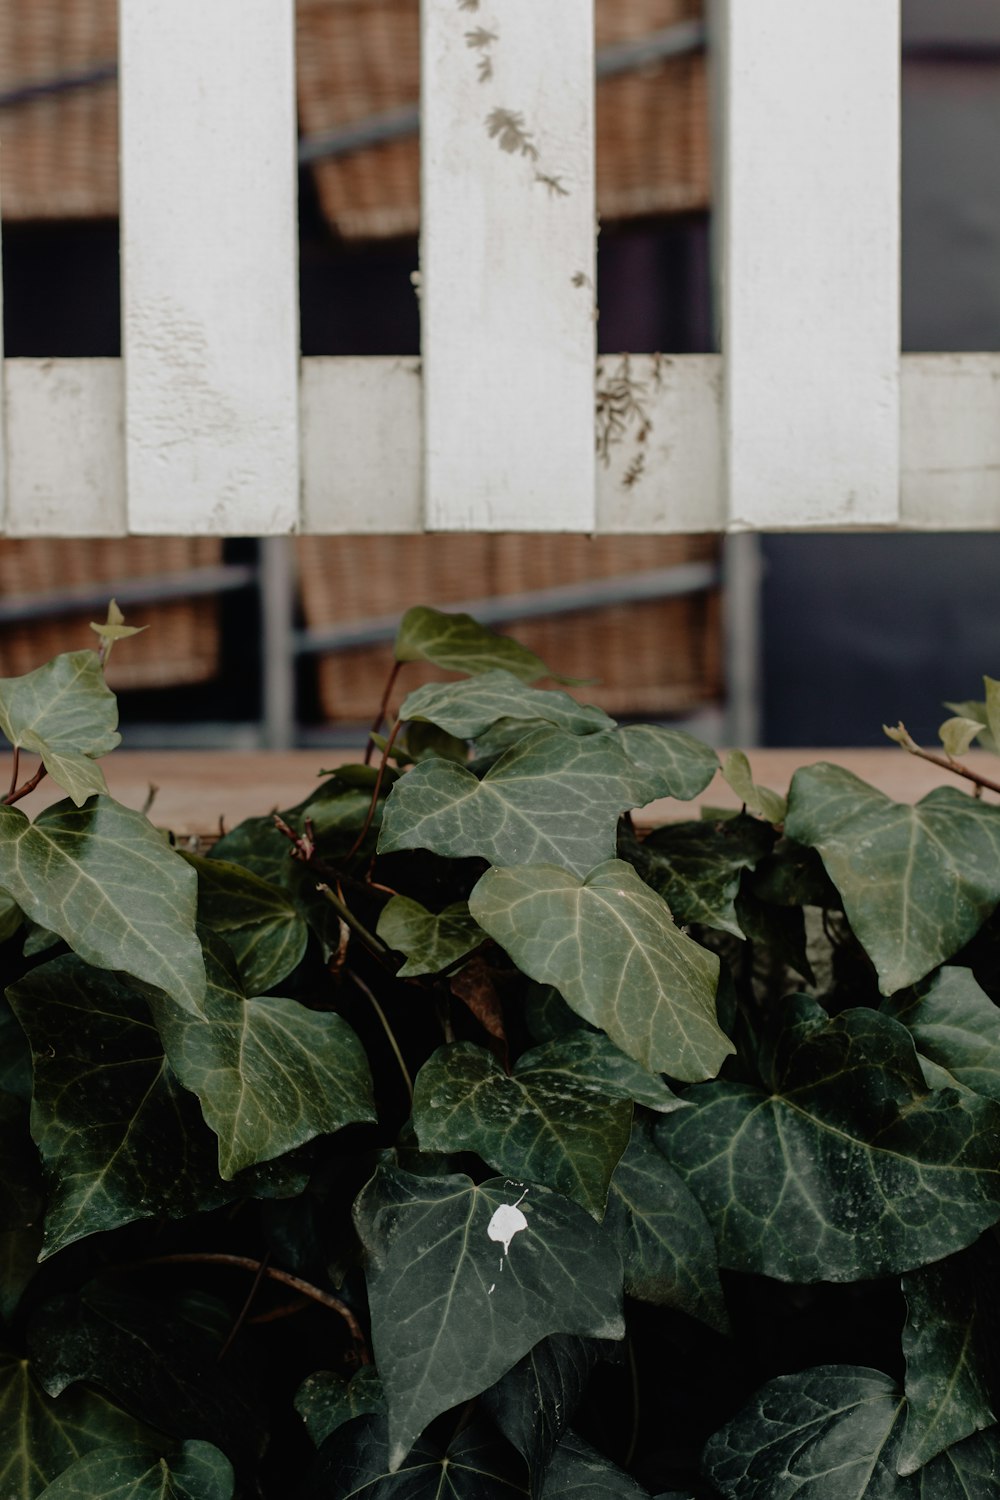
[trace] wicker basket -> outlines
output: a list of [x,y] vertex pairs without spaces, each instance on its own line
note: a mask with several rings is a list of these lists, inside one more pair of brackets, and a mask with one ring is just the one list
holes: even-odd
[[[686,563],[717,560],[719,544],[717,537],[611,537],[592,540],[581,536],[474,535],[307,539],[298,544],[301,590],[307,625],[316,628],[398,613],[417,603],[445,608],[469,597],[511,594]],[[667,600],[589,609],[565,616],[511,621],[502,628],[536,651],[557,672],[601,681],[573,691],[617,716],[676,716],[718,702],[721,696],[720,614],[717,591]],[[321,707],[329,722],[367,722],[377,706],[378,687],[391,657],[387,647],[349,649],[319,658],[318,678]],[[422,667],[413,669],[411,682],[449,675]]]
[[[691,56],[666,60],[643,70],[600,81],[597,90],[597,190],[599,210],[605,221],[705,208],[710,197],[705,58]],[[116,84],[109,79],[78,88],[39,96],[3,110],[2,213],[9,221],[113,217],[118,212],[118,129]],[[419,0],[298,0],[298,78],[301,125],[305,134],[319,133],[417,102],[419,95]],[[117,0],[9,0],[0,7],[0,92],[85,74],[114,62],[117,54]],[[419,147],[415,136],[317,163],[313,168],[323,212],[341,236],[355,241],[416,233],[419,221]],[[701,0],[597,0],[597,47],[640,37],[701,14]]]
[[[77,540],[0,539],[0,596],[58,594],[70,587],[106,585],[109,599],[121,584],[135,578],[217,565],[222,559],[222,543],[214,538],[132,538],[121,539]],[[109,661],[108,681],[115,690],[185,685],[212,679],[219,670],[219,605],[212,597],[139,606],[127,610],[127,623],[151,627],[118,647]],[[92,611],[0,625],[0,676],[21,675],[61,652],[97,646],[97,639],[88,622],[104,615]]]

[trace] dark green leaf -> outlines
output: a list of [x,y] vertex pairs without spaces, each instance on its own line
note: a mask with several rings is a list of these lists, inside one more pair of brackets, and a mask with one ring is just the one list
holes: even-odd
[[628,759],[614,734],[598,733],[581,737],[547,726],[531,733],[503,754],[480,781],[470,770],[442,761],[423,762],[396,784],[385,808],[379,844],[380,853],[420,847],[454,858],[480,856],[499,866],[552,862],[582,875],[615,853],[615,836],[619,813],[648,801],[645,778]]
[[81,1294],[57,1297],[36,1311],[27,1330],[29,1343],[39,1378],[50,1396],[62,1399],[62,1393],[79,1382],[97,1385],[116,1400],[125,1401],[138,1417],[180,1441],[186,1434],[216,1444],[236,1466],[252,1466],[266,1439],[264,1413],[239,1360],[218,1363],[218,1341],[182,1318],[166,1316],[162,1305],[121,1291],[111,1285],[92,1282]]
[[599,1219],[603,1216],[611,1175],[628,1142],[633,1108],[630,1100],[610,1097],[596,1086],[585,1063],[580,1068],[571,1040],[551,1042],[522,1056],[513,1076],[507,1075],[490,1052],[469,1042],[440,1048],[422,1067],[416,1081],[412,1118],[422,1150],[446,1152],[472,1150],[495,1169],[516,1180],[539,1183],[567,1195]]
[[163,990],[185,1008],[197,1012],[204,994],[205,978],[200,945],[195,934],[197,879],[194,872],[141,813],[125,808],[108,797],[95,797],[78,809],[63,801],[43,811],[32,825],[17,807],[0,807],[0,883],[31,919],[59,934],[83,959],[97,967],[122,971]]
[[24,916],[19,906],[4,891],[0,891],[0,942],[5,942],[18,931],[24,920]]
[[623,1264],[625,1292],[641,1301],[677,1308],[723,1333],[730,1328],[719,1278],[718,1254],[711,1228],[697,1200],[652,1141],[647,1125],[634,1125],[631,1141],[613,1175],[604,1223],[619,1252]]
[[533,689],[511,671],[492,670],[475,677],[452,683],[428,683],[409,694],[398,711],[401,720],[427,720],[462,740],[474,739],[501,720],[522,722],[542,721],[579,736],[614,728],[614,721],[598,708],[580,703],[564,692]]
[[390,948],[405,955],[407,961],[398,972],[401,978],[437,973],[453,964],[483,942],[485,935],[471,916],[466,902],[453,903],[440,913],[433,913],[409,896],[394,895],[380,913],[375,934]]
[[871,1010],[855,1009],[831,1019],[806,996],[788,1001],[786,1023],[761,1053],[764,1087],[722,1081],[689,1090],[685,1099],[696,1107],[664,1118],[656,1125],[657,1142],[697,1196],[716,1234],[722,1266],[794,1281],[853,1281],[908,1270],[961,1249],[1000,1217],[1000,1109],[991,1101],[951,1089],[926,1092],[909,1036],[898,1024]]
[[650,1494],[630,1476],[582,1440],[577,1434],[569,1432],[555,1451],[542,1491],[542,1500],[637,1500]]
[[533,1488],[537,1489],[553,1454],[576,1411],[601,1351],[601,1345],[595,1340],[563,1335],[555,1335],[541,1341],[495,1384],[483,1393],[480,1403],[501,1432],[527,1461],[532,1478]]
[[755,867],[773,845],[773,831],[758,819],[742,816],[721,822],[690,822],[657,829],[635,847],[635,863],[644,880],[664,897],[677,923],[696,923],[744,937],[735,906],[742,870]]
[[398,662],[426,661],[445,669],[473,676],[498,669],[508,672],[527,684],[544,676],[565,683],[576,681],[553,673],[539,657],[512,638],[494,633],[465,613],[444,613],[426,606],[417,606],[408,610],[401,621],[395,642],[395,657]]
[[162,1457],[147,1447],[119,1445],[91,1453],[75,1462],[42,1492],[41,1500],[232,1500],[234,1481],[232,1465],[213,1445],[197,1440],[184,1443],[180,1450]]
[[43,1197],[41,1171],[37,1153],[29,1134],[29,1111],[26,1102],[13,1095],[0,1092],[0,1230],[22,1229],[38,1223],[41,1217]]
[[295,1396],[295,1408],[304,1421],[311,1440],[317,1448],[341,1426],[359,1416],[384,1413],[385,1405],[380,1379],[373,1366],[362,1366],[351,1379],[326,1370],[316,1371],[303,1382]]
[[338,1431],[325,1443],[302,1500],[519,1500],[526,1500],[529,1495],[522,1460],[484,1424],[474,1422],[462,1430],[445,1452],[423,1439],[414,1446],[401,1468],[391,1462],[385,1420],[368,1416]]
[[104,776],[93,760],[110,752],[119,744],[117,703],[114,695],[107,687],[97,653],[86,650],[61,655],[26,675],[0,680],[0,729],[12,745],[40,756],[50,777],[67,792],[78,806],[93,794],[107,792]]
[[46,1394],[27,1361],[0,1353],[0,1494],[7,1500],[32,1500],[79,1456],[106,1445],[119,1442],[153,1441],[155,1434],[102,1396],[80,1386],[54,1399]]
[[573,1009],[606,1032],[615,1044],[650,1070],[688,1081],[714,1076],[733,1047],[716,1022],[715,1001],[720,961],[676,928],[667,907],[626,862],[609,859],[582,880],[555,866],[488,870],[469,897],[471,914],[531,979],[554,985]]
[[821,763],[798,771],[792,781],[786,830],[792,838],[817,848],[841,897],[852,929],[876,967],[883,995],[916,983],[970,940],[1000,901],[1000,810],[950,787],[935,789],[914,806],[898,803],[842,768]]
[[31,1227],[0,1232],[0,1320],[9,1321],[17,1310],[24,1292],[38,1270],[38,1258],[43,1244],[43,1227],[40,1217],[39,1222]]
[[881,1009],[909,1029],[920,1054],[942,1069],[959,1085],[1000,1102],[1000,1010],[979,986],[970,970],[958,967],[947,967],[917,985],[913,993],[897,995],[884,1001]]
[[184,855],[198,875],[198,919],[224,939],[237,960],[245,992],[249,996],[265,995],[298,966],[306,950],[308,926],[284,891],[237,865],[221,860]]
[[912,1477],[914,1500],[981,1500],[996,1493],[1000,1477],[1000,1434],[996,1427],[967,1439],[947,1450]]
[[625,1333],[620,1311],[621,1269],[616,1252],[589,1216],[574,1203],[537,1185],[526,1188],[496,1178],[478,1186],[466,1177],[419,1178],[382,1166],[354,1205],[356,1223],[369,1257],[369,1291],[374,1349],[389,1408],[390,1463],[397,1466],[425,1426],[440,1413],[477,1394],[496,1381],[542,1338],[556,1332],[615,1339]]
[[996,1421],[990,1390],[996,1371],[993,1347],[997,1331],[996,1252],[984,1241],[959,1255],[924,1267],[902,1277],[908,1318],[903,1331],[903,1350],[906,1360],[907,1422],[898,1459],[899,1473],[913,1473],[939,1453]]
[[[304,833],[307,819],[311,825],[320,855],[334,857],[348,850],[363,826],[370,807],[373,785],[355,785],[352,773],[359,768],[373,777],[375,768],[343,767],[301,802],[281,812],[280,817],[298,833]],[[238,865],[273,885],[296,892],[308,874],[300,862],[293,858],[289,841],[276,827],[273,814],[246,819],[214,844],[208,857]],[[373,823],[377,829],[381,813],[381,802]],[[387,772],[388,784],[392,782],[392,772]]]
[[310,1010],[295,1000],[274,997],[244,998],[236,972],[227,972],[224,952],[210,945],[206,950],[208,981],[202,1017],[193,1017],[166,1002],[153,1001],[153,1013],[169,1064],[180,1083],[199,1097],[205,1120],[218,1137],[218,1172],[227,1181],[246,1168],[279,1157],[323,1133],[333,1133],[346,1125],[376,1119],[367,1057],[354,1031],[338,1014]]
[[231,1184],[222,1182],[216,1169],[218,1143],[202,1119],[195,1097],[178,1083],[166,1063],[160,1039],[136,991],[106,971],[92,969],[75,955],[64,955],[28,973],[8,994],[32,1044],[35,1082],[31,1129],[53,1183],[46,1218],[44,1255],[48,1256],[83,1236],[151,1216],[174,1218],[220,1205],[254,1189],[264,1196],[270,1176],[294,1192],[296,1180],[284,1165],[263,1168]]
[[630,761],[645,778],[645,801],[667,796],[684,801],[693,799],[709,784],[719,767],[718,758],[714,750],[684,732],[658,725],[638,724],[621,726],[615,734]]
[[414,763],[432,757],[442,758],[464,764],[469,759],[469,747],[465,740],[449,734],[427,721],[412,721],[407,727],[402,746],[397,737],[392,757],[398,765],[404,764],[398,752],[405,754],[406,759]]

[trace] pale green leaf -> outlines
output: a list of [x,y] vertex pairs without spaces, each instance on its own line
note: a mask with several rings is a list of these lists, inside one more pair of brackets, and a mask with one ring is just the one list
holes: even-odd
[[719,970],[718,958],[678,931],[665,904],[624,861],[607,860],[581,881],[564,869],[544,865],[487,871],[472,892],[470,906],[473,916],[529,977],[555,986],[573,1010],[604,1031],[619,1048],[648,1069],[687,1081],[714,1077],[733,1047],[715,1020],[715,999]]
[[471,916],[466,902],[454,903],[439,913],[433,913],[408,896],[394,895],[380,913],[375,934],[390,948],[405,955],[407,960],[398,972],[401,978],[437,973],[455,963],[482,943],[485,935]]
[[977,983],[971,970],[948,966],[933,974],[916,986],[913,992],[904,992],[883,1001],[881,1009],[908,1029],[921,1057],[945,1071],[947,1082],[954,1083],[1000,1102],[1000,1010]]
[[210,859],[184,854],[198,875],[198,920],[222,937],[236,958],[246,995],[264,995],[296,968],[303,957],[308,939],[308,926],[286,892],[240,866],[217,858]]
[[744,752],[736,750],[728,753],[723,763],[722,770],[723,777],[748,810],[762,817],[768,822],[774,824],[782,823],[786,810],[786,799],[774,792],[757,784],[753,777],[749,760]]
[[939,727],[939,736],[946,753],[953,758],[963,755],[968,749],[973,740],[982,732],[983,725],[977,720],[956,716],[945,720]]
[[461,740],[475,739],[501,720],[517,723],[545,722],[573,734],[583,735],[614,728],[615,721],[597,707],[580,703],[564,692],[533,689],[511,671],[491,670],[475,677],[451,683],[428,683],[410,693],[400,706],[399,717],[403,720],[427,720]]
[[799,1282],[860,1280],[905,1271],[963,1248],[1000,1218],[1000,1108],[991,1101],[950,1088],[927,1092],[908,1032],[889,1018],[868,1009],[848,1010],[831,1019],[815,1002],[801,995],[787,1002],[785,1023],[760,1051],[763,1086],[721,1081],[689,1090],[684,1098],[695,1107],[663,1118],[656,1125],[656,1141],[697,1197],[715,1233],[723,1267]]
[[480,780],[470,770],[442,761],[425,762],[413,769],[394,787],[384,812],[379,852],[422,847],[452,858],[478,855],[497,865],[519,865],[551,862],[582,875],[613,855],[619,814],[646,801],[644,775],[632,765],[614,734],[600,733],[580,737],[552,727],[534,731],[507,751]]
[[1000,901],[1000,810],[951,787],[935,789],[914,806],[896,802],[843,768],[822,763],[799,770],[792,781],[786,825],[787,836],[816,848],[843,901],[852,930],[875,965],[883,995],[916,983],[970,941]]
[[87,650],[59,655],[45,665],[22,676],[0,680],[0,729],[12,745],[39,755],[52,779],[65,789],[78,805],[93,793],[107,792],[103,775],[93,760],[110,752],[119,743],[117,703],[114,694],[107,688],[98,655]]
[[330,1435],[347,1422],[364,1415],[383,1413],[385,1405],[380,1379],[374,1367],[369,1365],[360,1367],[350,1379],[331,1371],[323,1370],[314,1372],[299,1387],[294,1400],[295,1409],[303,1420],[311,1440],[319,1448]]
[[539,657],[512,638],[494,633],[464,613],[445,613],[426,606],[415,606],[406,612],[399,626],[395,646],[395,657],[398,662],[427,661],[445,669],[473,676],[497,669],[505,670],[526,683],[546,676],[562,682],[576,681],[553,673]]
[[985,702],[969,700],[962,702],[947,702],[944,706],[950,709],[957,716],[969,719],[980,724],[982,731],[979,737],[979,746],[994,754],[1000,754],[1000,743],[993,737],[988,727],[988,716]]
[[233,1500],[234,1478],[231,1463],[212,1445],[197,1439],[183,1443],[181,1449],[162,1456],[151,1448],[131,1445],[117,1445],[92,1452],[76,1461],[42,1492],[40,1500],[110,1500]]
[[615,1339],[625,1334],[620,1309],[621,1269],[616,1252],[587,1213],[567,1199],[534,1184],[526,1189],[497,1178],[478,1185],[466,1177],[421,1178],[382,1166],[357,1199],[354,1218],[367,1252],[373,1347],[389,1407],[390,1465],[396,1468],[432,1418],[492,1385],[541,1339],[556,1332]]
[[79,809],[63,801],[45,810],[32,825],[18,807],[0,807],[0,883],[30,919],[62,937],[86,961],[98,967],[122,971],[165,991],[181,1006],[196,1013],[204,995],[205,977],[200,945],[195,932],[197,876],[141,813],[124,807],[107,797],[96,797]]
[[202,1016],[194,1017],[167,1002],[153,1001],[153,1013],[170,1067],[182,1085],[198,1096],[206,1122],[218,1137],[218,1172],[227,1182],[245,1168],[282,1156],[320,1134],[336,1132],[346,1124],[376,1120],[367,1056],[351,1027],[336,1013],[310,1010],[296,1000],[274,997],[245,998],[236,974],[227,968],[225,951],[212,944],[206,950],[208,981]]

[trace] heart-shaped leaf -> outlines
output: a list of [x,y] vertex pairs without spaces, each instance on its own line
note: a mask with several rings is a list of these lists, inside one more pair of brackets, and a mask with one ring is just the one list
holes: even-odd
[[78,1456],[114,1443],[156,1440],[153,1432],[104,1397],[81,1386],[67,1391],[56,1400],[46,1394],[27,1360],[0,1353],[0,1492],[6,1500],[35,1500],[47,1484],[56,1479]]
[[769,789],[758,785],[754,780],[749,760],[744,752],[735,749],[727,755],[722,767],[723,777],[742,802],[747,810],[765,819],[768,823],[779,824],[783,821],[786,811],[786,799]]
[[621,1269],[617,1254],[587,1213],[569,1200],[535,1185],[525,1190],[497,1178],[478,1185],[465,1176],[423,1178],[382,1166],[355,1202],[355,1221],[367,1252],[373,1345],[389,1408],[390,1466],[396,1468],[432,1418],[492,1385],[541,1339],[556,1332],[618,1340],[625,1333],[620,1311]]
[[400,624],[395,643],[395,657],[398,662],[426,661],[445,669],[473,676],[498,669],[505,670],[527,684],[545,676],[566,684],[578,681],[553,673],[538,656],[512,638],[494,633],[467,614],[442,612],[426,606],[415,606],[407,611]]
[[945,1071],[959,1085],[1000,1102],[1000,1010],[978,984],[970,970],[955,966],[942,969],[917,985],[911,994],[899,994],[883,1001],[881,1009],[908,1029],[921,1056]]
[[651,1071],[690,1081],[714,1076],[733,1047],[716,1022],[715,1003],[719,960],[677,929],[666,906],[625,861],[608,860],[581,881],[566,870],[548,866],[488,870],[470,896],[470,910],[479,923],[532,979],[555,986],[574,1010],[607,1033],[618,1047]]
[[953,758],[964,755],[974,739],[980,735],[984,726],[976,720],[958,716],[947,719],[939,727],[939,736],[946,753]]
[[1000,901],[1000,810],[950,787],[935,789],[914,806],[898,803],[842,768],[823,763],[799,770],[793,779],[785,828],[791,838],[817,848],[843,902],[851,927],[876,967],[881,991],[886,995],[917,982],[970,940]]
[[614,728],[616,722],[597,707],[580,703],[564,692],[533,689],[511,671],[493,670],[478,676],[456,682],[424,684],[406,697],[399,711],[401,720],[427,720],[461,740],[475,739],[501,720],[524,723],[542,721],[572,734],[583,735]]
[[304,1421],[311,1440],[318,1449],[337,1428],[359,1416],[384,1413],[385,1405],[380,1379],[373,1366],[359,1368],[351,1379],[330,1371],[318,1371],[306,1378],[295,1395],[295,1408]]
[[79,805],[93,794],[107,792],[105,779],[93,760],[110,752],[121,742],[117,730],[118,714],[115,696],[107,687],[97,653],[87,650],[61,655],[24,676],[0,680],[0,729],[13,746],[39,755],[50,776]]
[[674,1307],[722,1332],[729,1332],[729,1323],[719,1278],[718,1254],[713,1233],[697,1199],[654,1144],[647,1124],[636,1122],[628,1148],[613,1173],[604,1224],[623,1260],[625,1292],[641,1301]]
[[638,1500],[650,1494],[629,1475],[588,1444],[574,1432],[568,1432],[555,1451],[544,1483],[543,1500]]
[[422,1150],[446,1152],[472,1150],[495,1169],[517,1180],[540,1183],[573,1199],[599,1219],[603,1216],[611,1175],[628,1142],[633,1110],[631,1100],[603,1095],[563,1041],[554,1041],[523,1055],[512,1076],[508,1076],[490,1053],[470,1042],[441,1047],[421,1069],[414,1088],[413,1121]]
[[208,983],[202,1017],[193,1017],[168,1003],[153,1001],[153,1015],[172,1071],[183,1086],[198,1096],[205,1120],[219,1138],[219,1174],[228,1181],[247,1167],[279,1157],[321,1134],[335,1132],[347,1124],[375,1121],[370,1071],[364,1049],[350,1026],[338,1014],[310,1010],[295,1000],[276,997],[246,998],[224,949],[214,943],[206,949]]
[[198,877],[198,920],[224,939],[237,961],[245,993],[250,996],[264,995],[295,969],[303,957],[308,939],[307,924],[285,892],[238,865],[217,858],[208,859],[186,854]]
[[693,799],[709,784],[719,767],[718,758],[714,750],[683,731],[668,728],[660,725],[638,724],[621,726],[615,734],[630,761],[645,778],[644,801],[667,797],[685,801]]
[[685,1099],[696,1107],[664,1118],[656,1125],[656,1141],[696,1195],[715,1232],[722,1266],[798,1282],[859,1280],[905,1271],[963,1248],[1000,1217],[1000,1111],[994,1102],[948,1088],[927,1093],[907,1031],[879,1013],[857,1008],[831,1019],[810,999],[798,996],[787,1004],[787,1021],[762,1055],[765,1087],[722,1081],[689,1090]]
[[480,856],[497,865],[520,865],[551,862],[582,875],[615,853],[615,834],[620,813],[648,801],[643,774],[632,765],[614,734],[600,733],[580,737],[555,728],[543,727],[514,744],[479,780],[470,770],[442,761],[423,762],[411,771],[394,787],[385,809],[378,851],[424,848],[452,857]]
[[521,1459],[485,1424],[477,1421],[462,1429],[444,1452],[426,1439],[416,1443],[401,1466],[392,1462],[385,1418],[366,1417],[340,1430],[327,1440],[304,1492],[303,1500],[528,1500],[530,1493]]
[[406,955],[406,962],[398,972],[403,978],[439,972],[455,963],[484,941],[485,935],[471,916],[466,902],[454,903],[439,913],[433,913],[408,896],[394,895],[379,914],[376,934],[387,946]]
[[671,825],[655,830],[628,852],[644,880],[664,897],[676,921],[686,924],[696,923],[744,937],[735,906],[742,870],[755,868],[774,842],[773,831],[758,819],[742,816],[717,822],[703,821]]
[[998,1255],[986,1238],[962,1254],[925,1266],[902,1277],[908,1313],[902,1339],[906,1365],[905,1391],[907,1399],[906,1425],[897,1463],[900,1474],[915,1472],[942,1451],[996,1422],[991,1391],[997,1371],[995,1350],[996,1328],[995,1292]]
[[63,955],[32,971],[8,990],[9,999],[32,1045],[34,1076],[31,1131],[53,1182],[45,1222],[45,1257],[90,1234],[151,1216],[173,1218],[220,1205],[251,1191],[267,1196],[270,1181],[281,1191],[293,1191],[305,1181],[284,1165],[264,1166],[230,1184],[219,1179],[217,1168],[218,1142],[205,1124],[194,1096],[180,1085],[166,1063],[162,1043],[135,990],[110,973],[92,968],[74,955]]
[[541,1482],[552,1456],[576,1412],[592,1371],[603,1349],[599,1341],[564,1335],[555,1335],[541,1341],[480,1398],[482,1406],[501,1432],[524,1457],[528,1464],[534,1489],[541,1490]]
[[233,1469],[228,1460],[213,1445],[197,1440],[184,1443],[180,1449],[163,1456],[147,1447],[116,1445],[93,1452],[77,1460],[43,1491],[40,1500],[92,1500],[99,1495],[102,1500],[231,1500],[234,1489]]
[[32,825],[18,807],[0,807],[0,884],[32,920],[58,934],[79,956],[97,967],[122,971],[165,991],[182,1007],[197,1013],[204,995],[205,979],[201,948],[195,932],[197,876],[141,813],[124,807],[107,797],[95,797],[79,809],[63,801],[45,810]]

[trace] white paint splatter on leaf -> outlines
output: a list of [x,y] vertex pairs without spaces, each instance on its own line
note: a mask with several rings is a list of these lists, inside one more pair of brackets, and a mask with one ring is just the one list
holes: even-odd
[[[516,1234],[528,1229],[528,1222],[519,1205],[528,1192],[527,1187],[515,1204],[502,1204],[494,1212],[487,1227],[488,1238],[503,1246],[503,1254],[500,1259],[500,1271],[503,1271],[504,1259],[509,1253],[511,1243]],[[488,1289],[491,1295],[495,1287],[495,1283]]]

